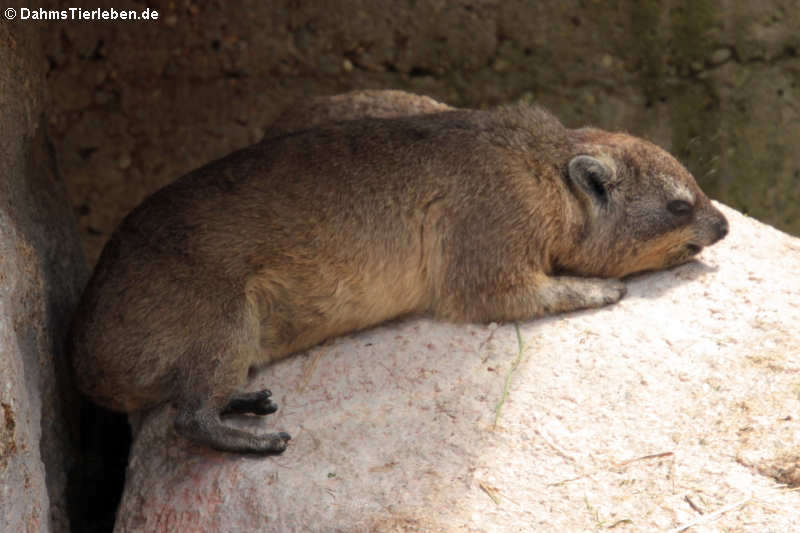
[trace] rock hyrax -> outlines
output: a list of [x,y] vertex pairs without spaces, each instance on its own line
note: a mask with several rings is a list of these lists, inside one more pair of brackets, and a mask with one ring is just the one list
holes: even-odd
[[97,403],[127,413],[171,401],[179,410],[174,423],[179,435],[220,450],[273,454],[285,449],[289,436],[284,433],[260,435],[226,426],[220,418],[225,413],[269,414],[277,409],[268,392],[237,394],[250,369],[307,348],[333,336],[364,328],[401,315],[429,312],[445,320],[479,322],[525,320],[547,314],[602,306],[618,301],[626,292],[620,276],[683,263],[727,234],[727,221],[697,186],[691,175],[669,154],[645,140],[591,128],[569,130],[546,111],[529,105],[510,105],[491,110],[455,110],[433,101],[399,93],[367,92],[332,100],[331,110],[311,129],[285,118],[264,141],[204,166],[153,194],[125,218],[104,249],[74,320],[71,349],[79,388]]

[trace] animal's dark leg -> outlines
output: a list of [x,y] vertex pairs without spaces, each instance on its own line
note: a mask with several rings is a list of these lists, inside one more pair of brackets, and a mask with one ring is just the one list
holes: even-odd
[[258,454],[278,454],[284,451],[291,437],[288,433],[282,432],[259,435],[233,428],[226,425],[221,421],[219,411],[215,406],[204,406],[196,409],[186,408],[180,409],[174,423],[176,431],[182,436],[188,439],[221,451]]
[[233,396],[222,412],[222,415],[237,414],[244,414],[267,415],[276,412],[279,407],[270,399],[271,391],[265,389],[261,391],[249,393],[244,393]]
[[203,316],[206,327],[198,328],[191,341],[200,349],[189,353],[180,366],[175,380],[179,387],[173,402],[179,410],[174,422],[175,430],[185,438],[221,451],[258,454],[274,454],[283,452],[291,436],[283,432],[264,434],[237,429],[224,424],[220,417],[224,413],[243,413],[266,414],[276,411],[277,407],[270,399],[269,391],[236,395],[235,391],[246,379],[248,370],[257,358],[260,337],[258,317],[246,299],[229,296],[210,299],[216,304],[206,309]]

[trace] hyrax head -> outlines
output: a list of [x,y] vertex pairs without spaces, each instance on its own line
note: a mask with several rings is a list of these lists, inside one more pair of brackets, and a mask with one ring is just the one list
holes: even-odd
[[[722,239],[728,232],[728,221],[700,189],[691,175],[682,165],[665,151],[651,143],[629,135],[592,129],[576,130],[579,140],[576,153],[571,155],[566,170],[571,189],[586,208],[573,269],[579,269],[582,274],[615,277],[622,277],[636,272],[666,268],[689,261],[704,248]],[[591,250],[591,258],[583,254]]]

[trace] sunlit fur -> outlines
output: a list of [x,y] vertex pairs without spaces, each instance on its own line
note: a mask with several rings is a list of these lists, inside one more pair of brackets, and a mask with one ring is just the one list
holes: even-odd
[[[264,141],[200,168],[154,194],[123,220],[103,252],[74,321],[71,349],[78,387],[97,402],[120,411],[142,410],[171,400],[179,409],[176,427],[187,436],[219,449],[256,452],[277,451],[258,437],[224,426],[218,416],[254,365],[268,363],[329,338],[403,315],[425,313],[455,321],[508,321],[609,304],[623,297],[626,287],[614,278],[680,263],[726,234],[727,224],[679,162],[653,144],[627,135],[592,129],[569,130],[543,109],[522,104],[484,111],[452,110],[431,100],[403,94],[375,92],[342,98],[316,122],[310,109],[324,109],[324,101],[298,110],[302,132],[278,125]],[[591,156],[609,169],[608,189],[602,201],[576,182],[567,165],[579,155]],[[690,217],[674,217],[665,206],[677,195],[695,202]],[[372,115],[386,117],[408,114],[416,116],[334,122]]]
[[[578,199],[585,207],[573,233],[577,238],[567,240],[567,249],[561,252],[558,262],[567,271],[588,275],[607,277],[622,277],[637,272],[670,267],[691,260],[699,250],[719,240],[727,231],[727,223],[722,215],[702,192],[689,172],[669,154],[653,144],[623,133],[611,133],[600,130],[587,128],[575,131],[584,144],[583,152],[603,160],[612,160],[613,184],[609,191],[610,200],[607,205],[601,206],[578,191]],[[683,218],[672,215],[666,206],[673,199],[685,200],[694,205],[691,214]]]

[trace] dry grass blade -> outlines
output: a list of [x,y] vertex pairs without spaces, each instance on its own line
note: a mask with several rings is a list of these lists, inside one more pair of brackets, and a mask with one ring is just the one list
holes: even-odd
[[515,322],[515,327],[518,343],[518,352],[506,376],[502,396],[496,407],[496,411],[492,429],[496,429],[500,417],[501,411],[507,397],[510,385],[511,377],[519,365],[523,353],[524,345],[521,335],[519,324]]
[[692,527],[712,521],[718,518],[725,513],[732,511],[748,503],[753,498],[751,493],[747,497],[739,501],[733,503],[715,511],[702,516],[694,520],[688,522],[676,528],[668,530],[667,533],[679,533]]
[[497,489],[488,485],[483,482],[479,482],[480,487],[493,501],[496,505],[500,505],[499,493]]
[[[661,452],[663,453],[651,454],[634,458],[613,464],[612,466],[604,468],[597,468],[590,471],[579,476],[562,480],[560,481],[548,484],[548,486],[557,486],[589,477],[599,472],[616,468],[622,468],[636,462],[659,458],[670,457],[675,454],[672,452]],[[554,447],[558,452],[558,448],[551,444],[551,447]]]

